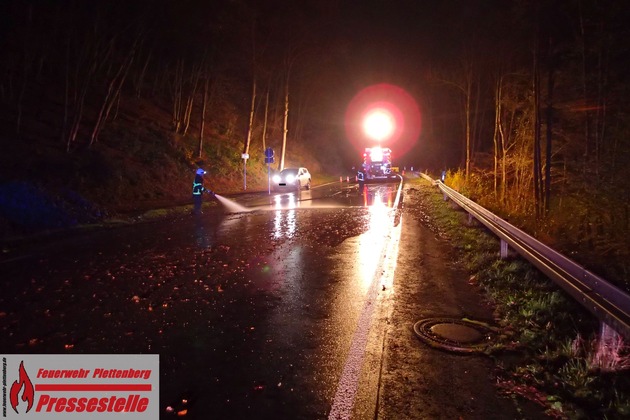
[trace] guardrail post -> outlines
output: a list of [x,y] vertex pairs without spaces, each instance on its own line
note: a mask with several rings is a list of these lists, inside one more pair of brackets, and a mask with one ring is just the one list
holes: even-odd
[[442,201],[448,201],[449,198],[447,194],[445,193],[443,193],[443,196],[444,200]]
[[597,347],[593,359],[595,366],[605,371],[615,369],[621,359],[620,352],[624,347],[624,341],[620,334],[614,329],[604,322],[600,322],[600,334],[597,341]]
[[501,239],[500,242],[500,258],[502,259],[506,259],[508,256],[508,244],[505,240]]
[[471,213],[468,213],[468,225],[472,225],[474,219]]

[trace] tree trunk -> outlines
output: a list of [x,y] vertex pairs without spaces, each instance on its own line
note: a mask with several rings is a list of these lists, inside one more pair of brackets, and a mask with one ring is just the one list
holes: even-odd
[[111,80],[100,110],[95,123],[91,136],[88,147],[90,147],[98,141],[98,137],[108,117],[112,107],[120,93],[129,71],[134,60],[136,50],[139,39],[136,39],[130,51],[125,59],[121,64],[117,72]]
[[247,136],[244,149],[244,154],[249,154],[249,150],[251,142],[252,135],[254,122],[255,110],[255,104],[257,92],[257,86],[256,77],[254,76],[252,84],[251,106],[250,111],[249,119]]
[[507,177],[507,157],[508,147],[507,142],[506,135],[503,129],[503,125],[502,120],[500,114],[498,124],[499,132],[501,143],[501,184],[500,201],[505,207],[506,203]]
[[287,75],[285,83],[284,108],[283,138],[280,167],[280,171],[284,169],[285,156],[286,150],[286,146],[288,131],[288,125],[289,103],[289,75],[290,69],[287,70]]
[[205,117],[207,105],[208,87],[209,82],[209,78],[207,75],[204,82],[204,89],[202,105],[200,126],[198,146],[197,151],[197,155],[200,159],[202,156],[204,137]]
[[548,214],[550,209],[551,189],[551,173],[552,151],[553,103],[554,79],[554,70],[553,65],[550,65],[548,70],[547,91],[547,99],[546,120],[547,124],[546,129],[546,151],[545,174],[545,191],[544,202],[545,214]]
[[542,196],[541,185],[541,148],[540,144],[541,140],[541,127],[540,104],[540,73],[538,55],[538,42],[536,42],[534,49],[533,82],[533,86],[532,86],[534,97],[534,122],[533,157],[533,170],[534,192],[534,200],[537,218],[541,217],[541,200]]
[[186,135],[190,126],[190,120],[192,113],[194,102],[194,97],[196,90],[196,86],[190,94],[186,101],[186,106],[184,110],[183,121],[184,121],[183,126],[182,135]]
[[[86,98],[88,89],[91,83],[92,77],[98,68],[96,60],[97,53],[94,51],[94,56],[90,56],[88,44],[86,43],[82,53],[84,55],[77,58],[74,75],[74,87],[72,121],[67,133],[66,144],[66,152],[70,152],[72,144],[76,141],[83,115],[85,99]],[[82,79],[81,68],[82,59],[84,59],[90,64]]]
[[184,82],[183,71],[184,65],[183,60],[179,60],[176,65],[174,81],[173,92],[173,111],[172,115],[173,127],[175,133],[179,133],[182,123],[181,119],[182,119],[183,86]]
[[498,185],[498,170],[499,150],[498,143],[499,131],[501,112],[501,79],[500,76],[496,83],[495,92],[495,116],[493,138],[493,191],[495,200],[497,199]]
[[192,113],[194,102],[199,81],[200,80],[203,67],[203,63],[197,67],[193,67],[191,71],[190,84],[190,88],[186,102],[186,106],[183,117],[184,125],[182,132],[183,135],[186,135],[190,126],[190,121]]
[[471,150],[471,101],[472,77],[468,74],[467,81],[465,103],[466,134],[465,132],[466,150],[465,175],[466,182],[468,182],[470,170]]
[[263,151],[266,150],[266,137],[268,121],[269,96],[269,87],[268,87],[266,95],[265,111],[263,127],[262,138],[262,143]]

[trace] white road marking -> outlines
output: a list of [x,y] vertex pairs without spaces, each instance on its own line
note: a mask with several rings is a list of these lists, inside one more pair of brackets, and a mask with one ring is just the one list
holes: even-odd
[[[387,242],[382,252],[368,291],[364,305],[355,331],[350,349],[337,389],[329,416],[329,420],[338,419],[350,419],[359,384],[359,380],[363,363],[373,315],[377,302],[379,290],[383,285],[390,289],[392,284],[397,260],[402,221],[394,228],[392,216]],[[396,213],[394,208],[392,215]]]

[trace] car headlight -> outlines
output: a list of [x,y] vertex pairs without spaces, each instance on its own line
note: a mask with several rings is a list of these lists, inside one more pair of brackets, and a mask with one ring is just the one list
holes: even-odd
[[272,181],[275,183],[279,183],[281,181],[281,177],[279,175],[275,175],[272,177]]
[[286,182],[289,183],[293,183],[295,180],[295,176],[291,175],[288,175],[286,178]]

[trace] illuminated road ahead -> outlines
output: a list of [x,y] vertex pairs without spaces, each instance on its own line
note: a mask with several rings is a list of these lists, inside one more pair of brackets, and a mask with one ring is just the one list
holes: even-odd
[[34,248],[29,254],[2,263],[2,352],[71,353],[160,353],[162,414],[165,418],[185,410],[187,418],[249,418],[325,418],[332,409],[343,417],[360,392],[358,373],[367,356],[370,328],[379,299],[385,299],[391,286],[399,234],[391,207],[396,201],[397,184],[372,185],[360,194],[355,185],[333,183],[306,191],[277,194],[246,194],[236,199],[251,211],[231,214],[218,207],[200,217],[187,216],[177,219],[71,236],[62,241]]

